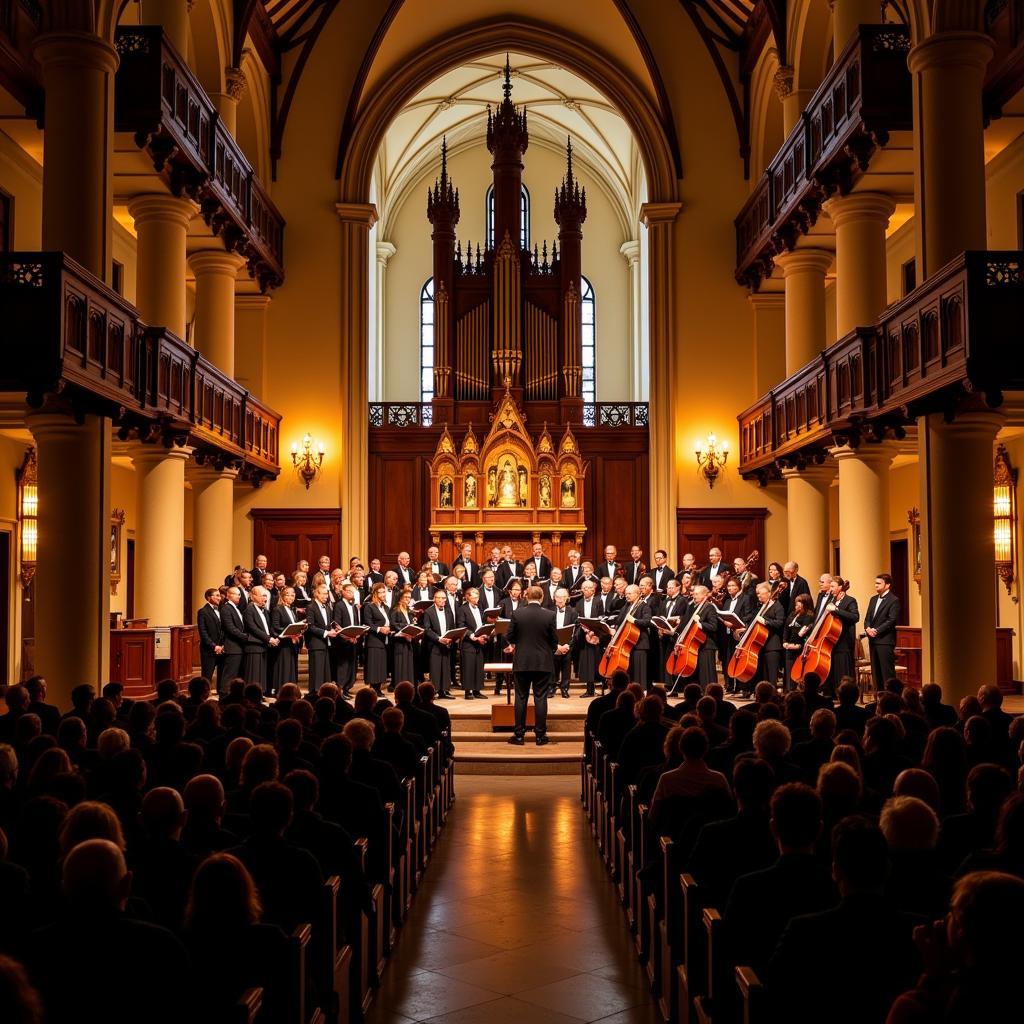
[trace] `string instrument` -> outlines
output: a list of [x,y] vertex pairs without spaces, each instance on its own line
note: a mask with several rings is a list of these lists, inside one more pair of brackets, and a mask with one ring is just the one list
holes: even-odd
[[727,667],[727,676],[742,683],[750,682],[756,674],[760,653],[769,637],[769,628],[760,620],[765,612],[778,597],[783,588],[777,583],[741,637]]
[[748,568],[739,576],[739,581],[741,586],[741,590],[746,589],[749,581],[751,567],[755,565],[759,561],[760,555],[759,550],[754,549],[744,560]]
[[633,617],[633,612],[640,603],[639,601],[633,604],[609,641],[599,665],[599,674],[607,679],[616,671],[628,671],[631,654],[640,636],[640,628]]
[[680,634],[666,662],[666,672],[673,676],[686,678],[695,674],[700,648],[708,638],[700,623],[700,613],[708,599],[707,599],[696,607],[687,624]]
[[823,683],[830,673],[833,650],[842,633],[843,623],[834,613],[825,610],[814,624],[801,651],[792,664],[790,675],[793,682],[802,682],[807,674],[815,675]]

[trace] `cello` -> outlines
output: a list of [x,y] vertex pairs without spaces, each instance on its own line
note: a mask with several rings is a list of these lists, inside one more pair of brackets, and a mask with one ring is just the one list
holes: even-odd
[[760,653],[769,636],[769,630],[761,619],[764,613],[785,589],[787,585],[784,581],[780,581],[772,589],[768,597],[741,637],[727,667],[727,676],[741,683],[746,683],[753,679],[757,670]]
[[675,644],[665,666],[667,673],[678,678],[686,678],[693,675],[696,670],[699,652],[708,637],[700,624],[700,611],[711,598],[706,598],[695,609]]
[[600,662],[598,670],[602,677],[608,678],[616,671],[624,671],[628,672],[631,654],[640,637],[640,627],[633,617],[633,612],[641,602],[636,600],[631,606],[625,617],[612,636]]
[[791,679],[798,683],[803,681],[806,675],[813,674],[823,684],[830,673],[833,650],[842,633],[843,623],[833,612],[825,610],[814,624],[798,657],[794,660],[790,672]]

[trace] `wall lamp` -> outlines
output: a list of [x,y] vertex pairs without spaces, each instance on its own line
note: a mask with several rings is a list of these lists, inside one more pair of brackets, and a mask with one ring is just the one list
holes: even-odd
[[726,465],[729,452],[729,444],[727,440],[719,443],[714,433],[709,433],[704,443],[697,441],[694,447],[697,462],[700,472],[709,484],[709,488],[713,488],[722,468]]
[[291,458],[298,475],[304,481],[306,489],[309,489],[311,484],[320,474],[325,454],[325,447],[323,443],[315,443],[310,434],[306,433],[303,437],[301,445],[293,442],[291,446]]

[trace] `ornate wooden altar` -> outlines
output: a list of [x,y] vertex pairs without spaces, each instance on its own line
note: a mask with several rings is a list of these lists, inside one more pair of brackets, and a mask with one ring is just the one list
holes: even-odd
[[478,557],[482,561],[493,543],[510,543],[518,557],[528,554],[533,543],[541,540],[550,556],[560,563],[569,546],[581,546],[586,530],[584,514],[584,487],[587,467],[570,424],[566,424],[556,445],[546,423],[535,443],[530,437],[522,411],[511,393],[511,379],[505,378],[505,393],[492,417],[490,429],[481,445],[470,423],[458,444],[445,424],[429,464],[431,504],[430,532],[433,542],[455,555],[463,541],[475,542]]

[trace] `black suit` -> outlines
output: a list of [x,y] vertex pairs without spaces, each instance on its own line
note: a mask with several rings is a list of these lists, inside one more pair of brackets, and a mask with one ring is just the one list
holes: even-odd
[[654,580],[656,590],[664,593],[666,589],[666,585],[668,581],[675,578],[674,570],[666,564],[663,568],[655,566],[646,573]]
[[[222,655],[217,654],[213,648],[223,646],[224,640],[224,632],[218,609],[206,602],[197,614],[197,626],[200,643],[201,674],[213,683],[215,673],[221,663]],[[222,688],[218,679],[218,689]]]
[[308,606],[306,616],[307,628],[304,638],[308,654],[309,694],[315,695],[320,685],[333,679],[330,656],[333,646],[339,642],[326,635],[332,626],[332,616],[329,608],[314,601]]
[[834,646],[830,672],[824,687],[824,693],[829,696],[834,696],[842,677],[847,675],[855,678],[855,659],[857,624],[861,620],[857,601],[847,594],[843,596],[834,614],[842,623],[842,633]]
[[443,579],[450,575],[449,564],[439,560],[435,562],[426,562],[422,563],[428,567],[428,571],[434,575],[441,577]]
[[499,590],[504,590],[510,580],[514,577],[522,578],[524,571],[523,564],[515,560],[511,563],[502,560],[495,571],[495,583]]
[[598,564],[595,568],[595,574],[599,582],[601,578],[606,576],[614,581],[617,576],[621,574],[621,566],[616,562],[606,562]]
[[783,660],[782,635],[785,628],[786,611],[777,599],[772,601],[769,607],[763,611],[758,611],[768,631],[768,636],[761,650],[755,681],[765,680],[776,685]]
[[266,693],[270,676],[269,656],[272,649],[270,642],[270,610],[260,608],[252,601],[245,611],[244,620],[246,631],[244,670],[243,674],[247,682],[260,684]]
[[461,555],[455,559],[452,568],[454,572],[454,566],[463,565],[466,569],[466,581],[469,586],[480,587],[482,581],[481,576],[482,572],[482,568],[480,563],[471,560],[467,562]]
[[579,590],[582,578],[582,568],[578,566],[569,566],[564,569],[562,575],[562,585],[566,587],[570,592]]
[[622,573],[629,584],[638,584],[640,579],[645,575],[650,575],[645,564],[641,562],[628,561],[622,564]]
[[224,634],[224,654],[220,672],[219,681],[223,681],[222,688],[225,692],[230,681],[241,674],[242,660],[247,637],[244,621],[244,611],[241,606],[232,604],[229,600],[225,600],[219,612]]
[[895,657],[896,627],[900,617],[901,608],[899,600],[890,589],[881,599],[877,594],[870,599],[864,621],[865,628],[874,628],[877,632],[875,637],[868,637],[868,644],[872,675],[876,691],[882,691],[887,680],[895,677]]
[[440,639],[449,630],[455,628],[455,621],[446,602],[439,610],[435,605],[425,611],[421,624],[425,631],[424,640],[428,647],[430,680],[433,684],[439,697],[448,696],[451,684],[451,645],[441,644]]
[[461,644],[461,682],[467,698],[473,694],[481,695],[488,642],[482,643],[471,638],[476,629],[486,621],[479,603],[474,607],[467,602],[462,604],[456,617],[457,626],[466,627],[468,631]]
[[[354,642],[346,640],[340,636],[331,641],[335,652],[335,680],[345,693],[349,691],[355,681],[358,657],[358,640]],[[333,621],[343,628],[361,624],[360,610],[357,605],[350,606],[346,600],[338,600],[333,607]]]
[[632,614],[635,623],[639,629],[639,636],[630,656],[629,670],[631,681],[638,683],[646,689],[649,685],[648,674],[648,657],[650,649],[650,641],[649,628],[652,615],[650,606],[639,598],[634,604],[624,604],[620,610],[615,625],[616,630],[624,622],[628,615]]
[[393,570],[398,576],[400,586],[406,584],[411,585],[414,583],[417,573],[413,571],[411,565],[405,568],[396,565]]
[[538,559],[532,555],[527,561],[533,563],[536,569],[536,578],[541,579],[549,579],[552,566],[550,561],[547,557],[543,555]]
[[[555,655],[554,662],[554,673],[552,681],[552,694],[557,684],[564,697],[568,695],[572,663],[572,653],[573,643],[577,631],[573,632],[573,641],[569,642],[570,651],[563,655]],[[563,626],[572,625],[576,623],[578,616],[577,610],[567,603],[563,611]],[[556,630],[558,618],[558,608],[549,608],[556,616]]]
[[[711,589],[713,579],[715,578],[712,574],[712,566],[709,564],[698,574],[697,579],[692,582],[701,584]],[[729,571],[724,561],[718,563],[717,568],[716,576]]]
[[554,612],[543,608],[538,604],[521,605],[512,618],[507,638],[509,644],[514,645],[513,664],[516,691],[515,714],[515,735],[521,738],[525,735],[527,706],[532,687],[535,705],[535,734],[538,739],[546,735],[547,698],[554,667],[554,650],[557,644]]
[[[297,643],[290,638],[281,640],[275,652],[273,673],[271,677],[274,693],[285,683],[298,681],[298,655],[301,648],[302,638]],[[270,622],[273,635],[278,636],[291,624],[300,621],[293,606],[289,607],[279,602],[270,613]]]

